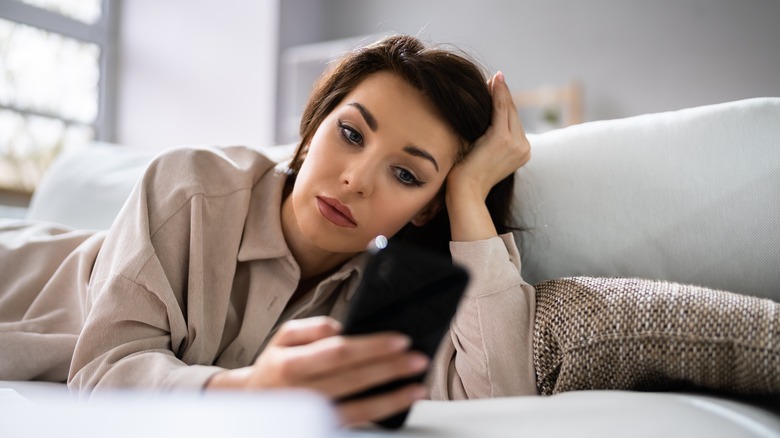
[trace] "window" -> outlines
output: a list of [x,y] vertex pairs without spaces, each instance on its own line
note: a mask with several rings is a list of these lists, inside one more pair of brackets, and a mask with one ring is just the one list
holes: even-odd
[[0,188],[10,192],[32,193],[46,168],[61,151],[83,147],[93,140],[111,141],[113,137],[113,112],[110,107],[115,49],[116,14],[112,0],[0,0]]

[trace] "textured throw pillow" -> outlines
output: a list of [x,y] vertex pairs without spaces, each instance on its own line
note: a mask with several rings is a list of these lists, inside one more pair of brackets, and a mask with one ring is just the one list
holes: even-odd
[[747,394],[780,394],[780,302],[689,285],[631,278],[573,277],[543,282],[536,286],[537,310],[534,341],[534,359],[539,391],[545,395],[574,390],[594,389],[667,390],[692,387]]

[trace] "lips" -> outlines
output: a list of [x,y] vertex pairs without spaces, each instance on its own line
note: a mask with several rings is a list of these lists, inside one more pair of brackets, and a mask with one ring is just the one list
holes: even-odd
[[337,199],[317,196],[316,199],[318,208],[323,217],[325,218],[335,225],[345,228],[357,228],[357,223],[350,211],[349,208],[340,203]]

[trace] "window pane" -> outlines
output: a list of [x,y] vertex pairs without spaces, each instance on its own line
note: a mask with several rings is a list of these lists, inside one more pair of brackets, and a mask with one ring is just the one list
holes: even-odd
[[63,151],[84,147],[95,137],[93,127],[85,125],[69,124],[57,119],[35,116],[25,116],[10,110],[0,110],[0,186],[29,191],[35,188],[44,172],[56,155]]
[[98,109],[100,47],[94,44],[86,43],[32,27],[0,19],[0,105],[49,114],[88,124],[95,121]]
[[24,3],[54,12],[59,13],[65,16],[90,24],[97,22],[102,14],[101,0],[20,0]]

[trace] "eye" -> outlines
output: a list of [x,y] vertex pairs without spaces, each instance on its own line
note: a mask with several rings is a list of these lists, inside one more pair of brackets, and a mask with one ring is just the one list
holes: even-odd
[[363,141],[363,136],[355,129],[351,127],[339,120],[338,122],[339,130],[343,138],[349,142],[358,145],[362,145]]
[[418,187],[423,185],[425,183],[418,179],[413,173],[408,170],[401,167],[394,167],[393,172],[398,181],[405,185]]

